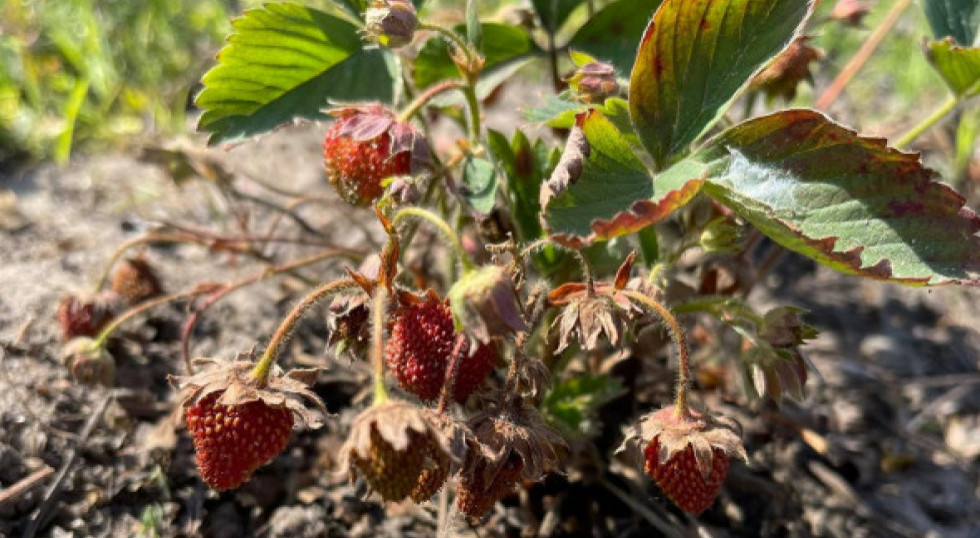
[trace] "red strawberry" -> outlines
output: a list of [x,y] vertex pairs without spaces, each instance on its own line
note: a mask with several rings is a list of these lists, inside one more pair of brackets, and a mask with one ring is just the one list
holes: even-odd
[[427,150],[421,135],[408,124],[399,122],[391,111],[379,105],[366,105],[338,109],[332,112],[338,119],[327,132],[323,144],[325,165],[329,181],[346,201],[353,205],[366,206],[383,194],[382,180],[391,177],[411,174],[415,165],[427,158]]
[[288,442],[294,421],[293,413],[285,407],[273,407],[260,400],[230,406],[222,405],[216,402],[223,392],[212,392],[186,410],[186,421],[194,443],[197,463],[202,480],[214,489],[221,490],[236,488],[251,476],[253,471],[281,452]]
[[[430,298],[421,302],[401,308],[396,315],[386,349],[386,363],[397,379],[401,387],[428,402],[437,398],[445,381],[449,361],[456,337],[450,307],[446,303]],[[496,352],[492,346],[481,344],[473,355],[469,355],[469,342],[464,346],[462,362],[459,367],[453,395],[457,401],[464,401],[485,379],[492,370],[496,359]]]
[[91,296],[79,296],[71,295],[63,297],[59,303],[56,316],[62,331],[62,340],[67,341],[80,336],[95,336],[112,321],[115,311],[119,309],[119,296],[110,290]]
[[693,449],[689,444],[684,451],[675,453],[664,465],[658,462],[659,443],[658,438],[654,438],[645,449],[645,471],[653,479],[668,498],[681,509],[692,514],[699,514],[711,506],[723,483],[729,467],[730,459],[722,450],[715,447],[712,451],[711,470],[706,478],[699,472]]
[[740,439],[740,428],[733,421],[683,406],[667,406],[645,417],[631,435],[627,437],[626,443],[640,442],[645,443],[643,452],[645,472],[655,481],[667,497],[681,509],[692,514],[699,514],[712,505],[723,483],[729,467],[731,457],[747,458]]

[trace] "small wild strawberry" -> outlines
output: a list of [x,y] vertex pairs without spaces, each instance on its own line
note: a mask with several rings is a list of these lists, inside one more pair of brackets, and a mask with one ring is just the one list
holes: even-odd
[[344,200],[353,205],[362,206],[368,205],[383,194],[382,180],[395,176],[410,175],[428,161],[428,151],[423,136],[410,125],[398,121],[392,111],[378,104],[339,108],[330,112],[338,118],[327,132],[323,144],[325,165],[328,179]]
[[[386,350],[386,364],[398,381],[401,387],[426,401],[434,400],[439,396],[446,379],[447,370],[456,338],[452,316],[448,305],[429,294],[423,301],[398,308],[396,312]],[[470,342],[464,348],[462,361],[459,367],[453,394],[455,400],[464,401],[486,378],[492,370],[497,359],[495,348],[491,345],[479,345],[474,353],[470,354]]]
[[129,305],[134,305],[155,297],[162,293],[162,287],[158,278],[152,267],[143,256],[127,259],[120,263],[113,275],[110,285],[111,289],[126,301]]
[[90,337],[95,336],[108,325],[121,305],[120,297],[114,292],[110,291],[105,291],[92,296],[84,296],[70,295],[63,297],[59,303],[56,316],[62,332],[62,341],[68,341],[76,337],[85,336]]
[[213,392],[188,409],[185,414],[188,429],[193,438],[198,468],[203,481],[216,490],[225,490],[238,487],[258,468],[280,453],[288,443],[294,421],[292,413],[284,407],[273,407],[258,399],[242,404],[223,405],[217,402],[222,392]]
[[737,425],[729,421],[690,409],[679,410],[674,406],[669,406],[647,416],[627,439],[628,443],[639,441],[643,446],[644,470],[658,485],[663,492],[673,503],[686,512],[697,515],[711,506],[720,490],[728,470],[731,457],[736,456],[745,459],[746,455],[740,439]]
[[210,360],[203,361],[213,366],[193,376],[171,379],[180,389],[179,398],[185,410],[184,417],[194,443],[196,459],[200,474],[205,483],[217,490],[233,489],[248,479],[254,471],[281,452],[287,444],[297,417],[303,425],[316,426],[319,422],[318,416],[303,405],[303,400],[313,401],[325,415],[322,401],[308,388],[316,378],[316,370],[295,370],[285,374],[276,366],[264,382],[259,382],[250,374],[254,364],[247,355],[243,359],[228,364]]
[[387,501],[398,501],[410,496],[417,502],[425,501],[441,488],[448,474],[451,455],[457,452],[449,441],[459,436],[460,427],[430,411],[402,401],[387,401],[373,406],[355,418],[349,437],[341,449],[342,467],[346,467],[352,481],[358,472],[364,477],[369,486]]

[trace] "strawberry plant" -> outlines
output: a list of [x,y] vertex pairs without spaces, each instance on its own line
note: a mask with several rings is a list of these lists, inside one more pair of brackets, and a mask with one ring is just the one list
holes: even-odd
[[[476,523],[499,502],[555,473],[592,472],[601,478],[626,461],[655,482],[665,498],[692,515],[710,509],[723,487],[727,470],[748,458],[738,424],[694,388],[708,388],[713,366],[744,381],[724,398],[758,411],[787,397],[802,400],[813,372],[803,345],[816,335],[802,311],[787,304],[762,310],[747,297],[784,251],[792,251],[842,273],[904,286],[980,285],[980,218],[917,154],[899,150],[952,112],[966,110],[980,89],[977,2],[926,2],[936,39],[926,45],[927,57],[951,90],[951,99],[894,142],[862,135],[815,108],[778,108],[809,77],[809,65],[823,57],[804,33],[822,24],[855,25],[866,11],[860,2],[841,2],[816,18],[814,0],[698,0],[532,1],[525,25],[496,22],[468,1],[457,26],[442,26],[420,0],[337,0],[316,8],[273,2],[233,20],[233,34],[202,82],[199,127],[214,145],[233,145],[299,119],[321,123],[324,175],[337,196],[380,229],[384,244],[370,251],[331,246],[317,255],[272,266],[256,277],[166,295],[143,257],[122,264],[108,293],[135,305],[124,311],[106,299],[66,299],[60,313],[71,364],[106,363],[105,340],[123,321],[176,298],[196,301],[182,334],[187,376],[175,378],[203,481],[219,490],[236,487],[286,446],[291,425],[318,426],[315,371],[279,368],[297,324],[313,306],[329,303],[330,352],[371,368],[370,402],[355,418],[337,466],[387,501],[427,502],[440,492]],[[317,284],[285,317],[271,338],[237,360],[191,363],[188,342],[203,311],[234,290],[330,257],[361,262]],[[495,93],[529,65],[547,70],[555,94],[526,106],[527,125],[546,126],[535,139],[520,125],[509,135],[484,126]],[[634,415],[617,422],[599,416],[602,405],[628,394],[629,377],[611,374],[615,361],[628,355],[640,362],[638,379],[661,384],[656,401],[636,402]],[[249,256],[262,235],[223,236],[187,229],[152,235],[123,246],[113,261],[138,242],[192,242]],[[595,442],[604,426],[622,431],[620,449]],[[89,378],[111,384],[111,369]],[[766,242],[775,245],[766,259],[756,255]]]

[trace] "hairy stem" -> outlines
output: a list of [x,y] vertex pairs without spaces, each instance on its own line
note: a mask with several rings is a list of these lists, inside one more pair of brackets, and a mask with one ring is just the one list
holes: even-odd
[[920,136],[953,111],[960,101],[957,96],[950,96],[947,100],[936,109],[932,114],[910,129],[896,140],[893,145],[896,149],[900,149],[913,141]]
[[646,294],[630,290],[623,290],[624,295],[652,311],[663,319],[674,342],[678,355],[679,369],[676,390],[676,411],[678,415],[686,413],[688,409],[687,396],[690,380],[689,358],[687,344],[681,327],[677,320],[666,306]]
[[387,289],[383,286],[378,286],[373,297],[371,313],[371,343],[370,356],[373,369],[374,397],[374,404],[380,404],[387,400],[388,396],[384,381],[384,317],[387,306]]
[[190,315],[182,328],[181,343],[181,355],[190,375],[194,372],[190,361],[189,348],[190,337],[198,321],[205,311],[224,297],[231,293],[276,275],[282,274],[338,256],[346,257],[350,259],[357,260],[357,256],[352,256],[350,252],[340,249],[332,249],[281,265],[269,268],[254,275],[220,287],[209,296],[204,303],[197,307]]
[[429,87],[406,107],[398,116],[398,122],[408,122],[433,98],[438,95],[445,92],[456,89],[465,90],[468,85],[462,81],[454,80],[440,82]]
[[404,207],[396,212],[394,216],[391,220],[392,226],[396,226],[399,222],[409,218],[416,218],[425,220],[436,226],[449,242],[452,249],[462,265],[464,273],[468,273],[476,268],[464,250],[457,234],[443,219],[436,214],[428,210],[418,207]]
[[93,347],[102,347],[110,335],[124,323],[136,316],[142,313],[159,306],[183,299],[203,294],[205,291],[197,290],[190,290],[171,294],[148,300],[133,307],[120,316],[116,318],[98,334],[93,343]]
[[321,285],[308,295],[287,314],[274,334],[262,356],[251,372],[252,378],[261,385],[265,382],[272,368],[292,334],[297,324],[307,311],[322,300],[343,291],[358,286],[352,278],[345,278]]
[[454,392],[455,386],[465,349],[467,349],[467,338],[465,334],[461,333],[456,335],[456,338],[446,373],[446,378],[440,394],[437,411],[444,414]]

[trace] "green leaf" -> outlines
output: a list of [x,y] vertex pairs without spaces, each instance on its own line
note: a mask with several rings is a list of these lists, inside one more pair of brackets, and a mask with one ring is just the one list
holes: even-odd
[[613,123],[593,108],[579,115],[560,162],[551,177],[542,188],[544,220],[553,238],[570,245],[579,246],[600,239],[607,239],[635,232],[668,216],[673,210],[686,204],[697,192],[702,182],[703,167],[675,167],[653,178],[632,150],[628,137],[619,131]]
[[195,101],[204,110],[197,127],[211,133],[209,143],[231,142],[271,130],[296,118],[320,119],[324,117],[321,108],[331,99],[340,101],[369,100],[391,101],[394,89],[391,54],[380,50],[364,50],[356,26],[338,6],[329,13],[285,2],[249,11],[232,23],[234,30],[227,45],[218,53],[218,64],[202,77],[204,88]]
[[[521,28],[497,23],[486,23],[482,25],[483,44],[482,53],[486,60],[483,76],[507,63],[537,52],[537,48],[526,31]],[[459,78],[458,70],[450,58],[448,45],[441,36],[433,35],[421,47],[414,63],[414,78],[417,88],[422,89],[440,81]],[[466,32],[465,26],[458,26],[455,31]]]
[[976,41],[980,27],[980,3],[976,0],[923,0],[923,9],[935,37],[939,39],[949,36],[962,46],[979,45]]
[[462,184],[459,189],[461,197],[469,203],[478,214],[485,215],[491,212],[495,205],[498,183],[495,169],[492,163],[484,158],[469,156],[464,163],[462,174]]
[[664,0],[644,33],[630,79],[630,113],[638,135],[658,166],[663,168],[718,121],[741,88],[763,67],[792,41],[811,10],[809,0]]
[[532,4],[539,17],[545,30],[553,34],[561,27],[571,14],[575,8],[582,4],[583,0],[532,0]]
[[598,410],[606,403],[626,392],[619,379],[605,375],[594,375],[584,374],[575,376],[553,386],[545,396],[543,403],[544,414],[551,423],[562,430],[587,435],[593,435],[599,433],[601,425],[597,417]]
[[964,198],[946,185],[935,181],[936,173],[922,166],[917,154],[906,154],[887,147],[882,139],[863,138],[814,111],[791,110],[747,121],[722,133],[688,161],[697,161],[710,174],[704,190],[781,245],[844,273],[913,285],[933,285],[953,283],[980,285],[980,217],[964,206]]
[[600,60],[612,63],[620,72],[625,73],[633,66],[636,57],[637,45],[650,18],[663,0],[619,0],[606,6],[599,11],[578,30],[569,42],[570,48],[586,52]]
[[957,46],[950,38],[940,41],[927,43],[926,55],[929,62],[937,71],[955,94],[960,97],[977,95],[980,91],[980,48],[968,48]]
[[508,204],[517,228],[518,238],[521,242],[529,242],[541,237],[542,232],[538,217],[540,210],[538,195],[549,162],[547,148],[541,140],[537,143],[542,147],[534,146],[520,129],[516,130],[510,143],[502,133],[489,129],[487,133],[488,149],[503,172]]

